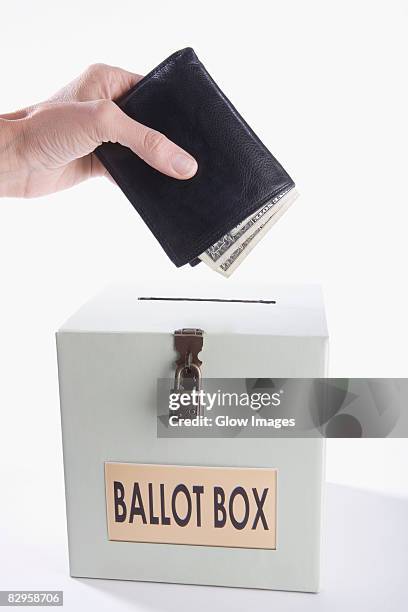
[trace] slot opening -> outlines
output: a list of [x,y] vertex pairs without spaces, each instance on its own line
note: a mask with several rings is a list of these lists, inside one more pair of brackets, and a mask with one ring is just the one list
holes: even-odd
[[276,304],[276,300],[260,300],[238,299],[209,298],[199,298],[177,297],[147,297],[143,296],[138,298],[138,300],[145,301],[177,301],[200,302],[206,302],[229,303],[241,303],[264,304]]

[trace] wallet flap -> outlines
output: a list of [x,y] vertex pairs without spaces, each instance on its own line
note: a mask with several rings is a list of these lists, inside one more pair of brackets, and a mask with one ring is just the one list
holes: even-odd
[[254,133],[215,83],[190,47],[173,54],[147,75],[117,102],[121,109],[132,118],[159,131],[194,156],[198,163],[198,171],[192,179],[178,180],[164,175],[152,168],[129,149],[117,143],[105,143],[94,151],[175,264],[181,266],[196,258],[228,231],[273,197],[295,185],[292,179]]

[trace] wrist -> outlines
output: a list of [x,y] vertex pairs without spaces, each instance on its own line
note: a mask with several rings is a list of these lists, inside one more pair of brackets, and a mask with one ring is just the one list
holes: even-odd
[[25,138],[25,123],[28,119],[11,120],[0,117],[0,197],[17,197],[23,195],[24,187],[24,182],[23,145]]

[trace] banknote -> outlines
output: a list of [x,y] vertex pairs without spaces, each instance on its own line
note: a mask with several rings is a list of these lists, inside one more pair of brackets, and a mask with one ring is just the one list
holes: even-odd
[[287,189],[267,202],[238,225],[232,229],[219,240],[206,250],[199,258],[214,269],[219,266],[247,239],[249,234],[255,231],[259,226],[264,224],[269,217],[275,212],[281,203],[292,189]]
[[249,232],[246,238],[230,255],[222,264],[214,269],[228,278],[237,268],[261,239],[266,235],[271,228],[288,209],[298,197],[298,192],[293,188],[286,196],[278,210],[252,232]]

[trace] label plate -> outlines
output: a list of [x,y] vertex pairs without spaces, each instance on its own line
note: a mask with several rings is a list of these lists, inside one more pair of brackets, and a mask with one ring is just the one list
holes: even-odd
[[273,468],[249,468],[159,465],[106,462],[105,467],[105,478],[108,534],[109,540],[122,541],[270,549],[276,549],[276,503],[277,471]]

